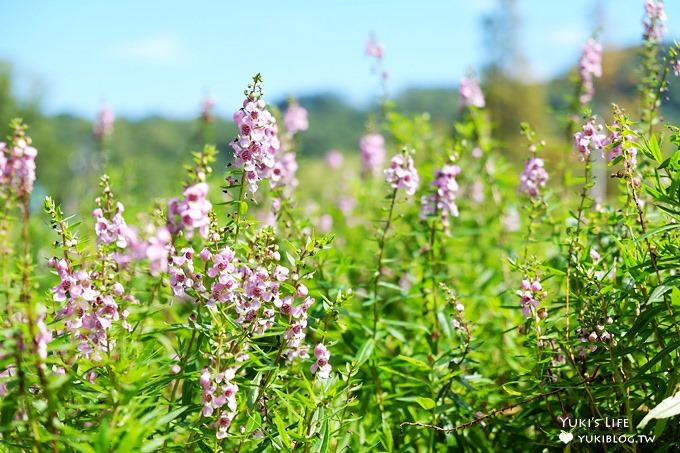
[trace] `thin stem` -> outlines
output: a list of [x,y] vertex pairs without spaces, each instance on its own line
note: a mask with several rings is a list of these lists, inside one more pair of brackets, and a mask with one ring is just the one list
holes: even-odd
[[454,432],[471,427],[486,420],[487,419],[499,415],[511,414],[513,409],[536,400],[565,391],[565,388],[559,388],[546,393],[540,394],[512,405],[507,406],[502,409],[495,409],[483,416],[469,422],[461,424],[451,428],[445,428],[429,424],[414,422],[404,422],[400,423],[400,427],[409,426],[421,427],[431,429],[442,432]]
[[[436,277],[435,273],[437,269],[436,270],[435,257],[436,236],[437,228],[436,219],[432,221],[430,232],[429,243],[429,247],[430,263],[432,267],[432,271],[430,277],[431,283],[431,287],[433,303],[433,329],[437,325],[437,321],[438,303],[436,291]],[[439,203],[435,200],[435,207]]]
[[660,100],[661,94],[664,88],[670,69],[667,63],[664,67],[661,80],[656,90],[654,100],[650,110],[649,119],[649,126],[647,138],[651,139],[653,133],[654,121],[656,116],[657,110],[660,104]]
[[235,223],[236,221],[236,227],[234,237],[234,244],[237,240],[239,235],[240,230],[241,218],[241,204],[243,200],[246,175],[245,170],[242,175],[240,184],[239,189],[239,194],[237,208]]
[[565,302],[566,338],[567,346],[571,355],[571,344],[569,343],[570,333],[570,313],[571,273],[575,249],[579,241],[584,210],[592,175],[592,165],[591,156],[587,155],[585,161],[584,176],[585,180],[581,192],[579,205],[577,213],[577,219],[576,230],[574,234],[571,238],[567,255],[566,281]]
[[[184,371],[190,355],[191,354],[191,350],[196,339],[198,331],[194,328],[187,347],[186,352],[181,359],[180,367],[181,371]],[[178,377],[174,382],[171,392],[169,400],[169,410],[173,409],[172,408],[172,403],[174,400],[177,390],[179,386],[180,379]],[[196,322],[200,322],[200,304],[196,311]]]
[[398,189],[395,188],[392,192],[390,206],[387,219],[380,238],[379,241],[379,249],[376,274],[373,284],[372,296],[373,304],[373,319],[372,338],[375,339],[377,332],[377,326],[379,315],[379,307],[377,295],[380,278],[382,271],[382,264],[384,253],[386,235],[391,225],[395,204]]

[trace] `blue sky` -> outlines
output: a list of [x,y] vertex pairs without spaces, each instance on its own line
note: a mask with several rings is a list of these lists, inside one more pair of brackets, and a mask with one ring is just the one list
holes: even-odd
[[[411,86],[452,86],[469,69],[477,68],[484,62],[481,18],[497,4],[495,0],[342,1],[330,2],[303,0],[245,2],[209,1],[144,1],[10,0],[2,6],[2,33],[0,57],[14,64],[20,94],[39,88],[47,112],[71,112],[92,117],[104,99],[118,114],[136,116],[155,113],[178,117],[196,114],[201,99],[207,92],[216,100],[218,114],[228,115],[238,104],[252,73],[263,73],[267,99],[275,100],[285,96],[327,91],[340,93],[357,103],[369,101],[378,88],[363,52],[364,41],[372,31],[384,45],[391,92]],[[536,77],[544,78],[564,70],[577,59],[582,44],[596,25],[596,4],[601,4],[605,27],[602,37],[606,45],[619,46],[639,42],[644,0],[573,0],[567,1],[517,0],[522,19],[519,41]],[[680,1],[666,1],[669,38],[680,39]]]

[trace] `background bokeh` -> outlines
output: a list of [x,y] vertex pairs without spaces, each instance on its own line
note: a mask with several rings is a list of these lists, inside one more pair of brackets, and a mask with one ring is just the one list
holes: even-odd
[[[309,112],[311,129],[300,137],[301,179],[314,171],[316,158],[335,148],[343,151],[351,161],[371,113],[376,109],[381,91],[380,82],[363,51],[364,42],[372,33],[385,47],[386,90],[401,112],[412,114],[428,111],[437,126],[449,125],[458,113],[457,82],[470,71],[482,79],[501,148],[509,156],[522,160],[518,123],[526,120],[548,140],[549,150],[563,146],[564,136],[553,112],[561,110],[569,93],[568,82],[586,38],[595,33],[605,43],[604,76],[596,81],[595,112],[607,117],[611,99],[634,111],[638,105],[636,61],[643,11],[638,0],[548,2],[528,0],[385,2],[348,1],[327,5],[307,0],[292,2],[262,1],[255,8],[247,2],[50,2],[43,1],[9,2],[3,6],[3,38],[0,43],[0,122],[6,124],[11,117],[22,116],[31,126],[31,133],[39,150],[37,200],[48,192],[69,209],[76,209],[99,170],[92,163],[97,146],[90,132],[100,106],[106,102],[116,114],[115,132],[109,147],[112,167],[124,169],[124,186],[142,201],[170,195],[182,173],[180,163],[190,160],[189,152],[207,139],[216,142],[223,162],[228,161],[234,130],[229,120],[254,72],[263,73],[267,100],[282,107],[290,95],[296,97]],[[204,135],[199,133],[200,102],[208,95],[214,100],[217,120]],[[680,29],[680,4],[668,1],[668,43],[672,42]],[[680,96],[670,95],[662,110],[670,120],[680,118]],[[671,83],[671,92],[680,90],[677,83]]]

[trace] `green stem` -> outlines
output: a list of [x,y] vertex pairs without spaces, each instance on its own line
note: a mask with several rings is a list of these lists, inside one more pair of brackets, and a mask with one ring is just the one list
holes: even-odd
[[567,346],[570,354],[572,354],[571,345],[569,342],[570,334],[570,314],[571,272],[574,259],[574,252],[579,240],[584,210],[592,175],[592,162],[589,154],[585,159],[584,179],[584,184],[581,191],[579,206],[577,212],[577,221],[576,230],[574,234],[571,238],[567,254],[566,273],[565,309],[566,335]]
[[239,189],[239,194],[237,208],[235,223],[236,223],[236,227],[234,237],[234,244],[237,240],[239,235],[240,230],[241,218],[241,205],[243,200],[246,175],[244,170],[242,175],[240,184]]
[[373,284],[372,296],[373,304],[373,317],[372,338],[375,339],[377,332],[377,327],[379,315],[379,307],[377,294],[380,278],[382,271],[382,264],[384,253],[386,238],[387,233],[391,225],[395,204],[397,192],[396,188],[392,191],[390,206],[387,219],[380,238],[379,241],[379,249],[376,274]]

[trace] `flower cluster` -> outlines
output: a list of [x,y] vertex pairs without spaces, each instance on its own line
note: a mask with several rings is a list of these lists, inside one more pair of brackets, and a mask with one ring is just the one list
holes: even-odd
[[116,246],[114,250],[107,250],[107,255],[119,265],[125,267],[130,263],[148,259],[150,274],[155,275],[168,271],[168,261],[172,250],[171,245],[172,235],[166,226],[157,227],[149,223],[143,230],[143,239],[136,227],[127,225],[123,216],[124,206],[121,202],[116,203],[116,209],[112,216],[107,218],[102,208],[101,200],[97,199],[99,207],[92,212],[95,222],[95,232],[98,247],[112,245]]
[[[577,328],[576,332],[582,345],[576,347],[579,357],[585,357],[588,351],[595,352],[598,348],[598,343],[606,344],[611,343],[615,344],[616,342],[614,334],[606,330],[605,326],[601,324],[597,324],[594,328]],[[613,319],[609,316],[606,321],[607,324],[613,324]]]
[[20,124],[15,127],[13,140],[9,147],[4,143],[0,141],[0,189],[7,189],[10,193],[14,193],[19,198],[26,199],[32,191],[36,176],[36,166],[35,161],[37,154],[37,150],[31,146],[31,139],[25,135],[24,127]]
[[194,257],[194,250],[190,247],[182,249],[179,254],[173,254],[169,262],[169,268],[168,272],[170,277],[170,285],[175,296],[179,298],[185,298],[187,290],[191,289],[204,297],[207,295],[207,291],[203,283],[203,279],[200,273],[195,272],[193,259]]
[[407,195],[412,196],[416,191],[419,181],[419,177],[412,158],[410,155],[402,154],[398,154],[393,157],[389,166],[384,172],[386,180],[393,189],[404,189]]
[[250,192],[256,193],[259,181],[268,178],[275,163],[275,157],[280,145],[276,120],[266,108],[266,103],[263,99],[255,100],[248,96],[243,103],[243,107],[234,113],[233,119],[239,130],[239,135],[231,144],[234,151],[235,165],[243,170]]
[[234,379],[237,367],[230,367],[226,371],[212,374],[208,368],[203,369],[199,379],[199,383],[202,389],[202,415],[207,418],[215,416],[215,425],[217,439],[223,439],[227,437],[229,428],[236,415],[237,409],[237,403],[236,396],[239,389],[237,385],[231,382]]
[[428,217],[434,215],[439,215],[445,228],[449,227],[449,216],[457,217],[459,213],[456,202],[457,194],[459,187],[455,177],[461,172],[460,166],[448,164],[435,172],[435,178],[431,185],[435,189],[434,193],[421,197],[420,219],[424,220]]
[[483,93],[477,81],[471,77],[465,77],[461,79],[459,86],[459,100],[461,108],[472,106],[480,108],[485,107],[485,101]]
[[463,313],[465,308],[463,304],[457,301],[456,301],[454,305],[454,312],[452,316],[451,323],[455,330],[465,330],[466,328],[465,322],[463,318]]
[[325,379],[329,378],[332,368],[329,362],[330,357],[330,353],[324,344],[318,343],[314,349],[314,353],[316,360],[314,364],[310,368],[311,373],[316,375],[320,379]]
[[662,40],[665,29],[665,22],[667,17],[665,12],[665,8],[663,2],[659,0],[646,0],[645,5],[645,16],[643,20],[644,30],[645,28],[644,37],[645,39],[651,42],[659,42]]
[[145,242],[139,243],[138,252],[138,256],[147,258],[149,262],[149,269],[152,275],[157,275],[168,270],[168,263],[170,254],[172,237],[170,232],[165,226],[157,228],[150,228],[151,232],[149,237]]
[[593,79],[594,77],[598,78],[602,76],[602,45],[597,41],[591,38],[584,45],[582,54],[579,63],[579,73],[582,85],[582,91],[579,100],[582,105],[590,102],[594,94]]
[[304,299],[300,305],[296,306],[293,303],[294,299],[290,297],[275,301],[275,305],[277,305],[282,316],[288,316],[290,324],[284,335],[286,342],[286,347],[284,353],[289,361],[299,358],[304,359],[308,357],[308,347],[304,342],[306,335],[305,331],[308,321],[308,310],[314,302],[314,298],[308,297],[308,289],[302,284],[298,284],[296,291],[296,296]]
[[589,158],[593,149],[601,149],[605,143],[605,135],[598,132],[603,129],[601,125],[595,125],[592,119],[589,119],[583,126],[581,131],[576,132],[574,136],[574,141],[576,149],[579,153],[582,160]]
[[124,210],[123,204],[119,202],[116,206],[116,211],[111,220],[105,218],[102,208],[96,208],[92,214],[95,219],[95,233],[97,238],[97,242],[101,244],[108,244],[115,243],[118,248],[125,248],[128,244],[128,237],[132,234],[126,224],[122,214]]
[[294,189],[298,185],[298,181],[296,175],[298,168],[298,164],[296,158],[296,153],[291,151],[292,152],[285,152],[278,157],[271,171],[270,180],[270,184],[272,188],[283,187],[290,189]]
[[[95,360],[100,360],[103,354],[111,351],[115,345],[115,340],[109,337],[109,330],[114,322],[127,319],[127,311],[119,313],[119,308],[114,296],[119,298],[124,295],[124,287],[119,283],[115,283],[107,292],[103,292],[94,285],[97,275],[84,269],[73,269],[70,263],[65,259],[50,258],[48,265],[56,271],[60,279],[60,283],[52,288],[53,300],[57,302],[65,302],[64,306],[59,312],[57,318],[65,320],[65,329],[77,340],[79,353],[83,356]],[[122,327],[130,327],[125,323]]]
[[208,235],[209,219],[209,213],[212,208],[212,204],[207,200],[208,186],[205,182],[201,182],[186,188],[183,193],[184,199],[174,198],[168,202],[168,227],[173,234],[184,231],[186,237],[190,239],[193,237],[194,230],[198,230],[198,234],[205,239]]
[[[205,275],[195,271],[194,264],[194,250],[188,247],[173,255],[169,266],[170,282],[173,293],[176,297],[187,299],[200,298],[210,307],[216,304],[227,304],[233,308],[236,313],[236,322],[244,328],[254,333],[262,334],[274,325],[276,311],[289,325],[283,335],[286,342],[286,347],[283,353],[289,360],[308,357],[308,347],[304,343],[309,309],[314,302],[304,284],[297,281],[297,276],[291,274],[288,268],[277,264],[272,270],[262,265],[251,265],[239,262],[233,250],[226,246],[215,254],[204,248],[198,255],[205,264]],[[281,291],[282,284],[292,279],[296,289],[294,294],[284,295]],[[295,298],[303,299],[301,303],[296,304]],[[212,281],[205,281],[206,276]]]
[[370,133],[363,136],[360,141],[360,147],[362,168],[364,175],[376,175],[379,170],[383,165],[385,157],[385,141],[383,136],[377,133]]
[[540,281],[538,278],[531,279],[525,276],[521,283],[520,289],[516,291],[521,300],[522,315],[526,317],[531,316],[532,310],[537,310],[537,314],[538,314],[541,319],[547,317],[547,312],[544,308],[539,311],[538,312],[537,308],[541,301],[547,297],[547,293],[544,291]]
[[114,126],[115,116],[113,112],[107,104],[103,104],[98,114],[97,121],[93,129],[93,134],[98,141],[101,141],[113,134]]
[[520,190],[524,192],[528,195],[533,198],[539,197],[540,193],[539,191],[545,186],[548,179],[548,175],[544,167],[544,163],[543,159],[535,157],[531,157],[527,162],[523,171],[520,177]]
[[286,131],[290,134],[295,134],[300,131],[305,131],[309,128],[307,110],[298,104],[292,102],[285,112],[283,118]]

